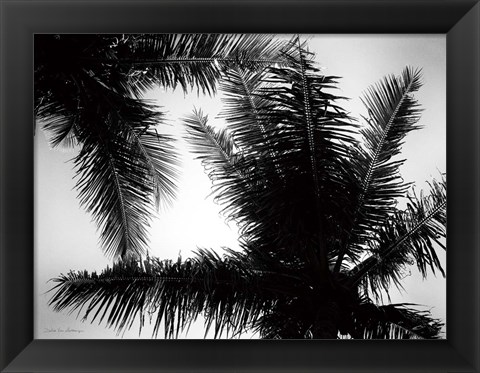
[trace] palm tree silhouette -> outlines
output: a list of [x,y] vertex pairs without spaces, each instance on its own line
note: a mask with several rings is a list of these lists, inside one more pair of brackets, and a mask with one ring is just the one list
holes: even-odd
[[178,173],[177,158],[171,138],[156,131],[156,127],[162,120],[163,115],[158,108],[141,99],[142,93],[156,85],[174,89],[178,86],[187,91],[196,87],[199,92],[215,94],[217,81],[224,72],[233,66],[254,70],[273,63],[283,63],[279,52],[283,44],[271,36],[254,35],[184,34],[134,35],[75,35],[35,35],[35,115],[49,135],[51,146],[72,148],[79,144],[80,150],[74,161],[80,202],[93,217],[101,231],[101,245],[105,253],[116,259],[144,255],[147,242],[147,231],[154,199],[158,208],[162,204],[169,204],[174,198]]
[[[193,151],[202,161],[211,179],[219,203],[223,205],[225,214],[239,225],[241,252],[228,251],[222,258],[212,250],[200,249],[195,257],[184,260],[168,261],[148,257],[144,260],[123,260],[100,273],[74,272],[59,276],[50,303],[56,311],[86,309],[83,318],[102,321],[120,331],[130,328],[137,317],[144,324],[145,316],[155,315],[154,334],[158,333],[162,321],[165,327],[165,337],[175,337],[202,314],[205,318],[206,333],[213,326],[215,337],[239,335],[247,330],[258,332],[261,338],[310,338],[333,339],[343,336],[357,339],[438,338],[443,324],[425,311],[420,311],[407,304],[382,304],[382,291],[388,291],[392,284],[401,286],[402,274],[407,266],[415,263],[424,277],[429,270],[445,273],[435,251],[443,245],[446,234],[446,180],[431,181],[429,194],[418,194],[400,177],[399,168],[404,161],[398,158],[405,135],[419,128],[420,108],[412,94],[421,87],[421,71],[406,67],[400,76],[388,76],[368,90],[363,100],[369,114],[359,125],[337,103],[343,98],[331,93],[336,86],[337,77],[321,75],[313,62],[313,57],[299,41],[284,55],[288,64],[253,72],[240,67],[230,68],[221,84],[226,95],[224,111],[227,129],[216,130],[208,125],[208,119],[200,110],[185,119]],[[397,208],[398,199],[408,196],[406,209]]]

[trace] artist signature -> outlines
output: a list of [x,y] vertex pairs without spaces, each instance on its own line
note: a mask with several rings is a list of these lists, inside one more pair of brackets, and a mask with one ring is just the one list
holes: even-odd
[[80,333],[84,332],[84,330],[74,329],[69,327],[65,328],[58,327],[56,328],[44,328],[44,333]]

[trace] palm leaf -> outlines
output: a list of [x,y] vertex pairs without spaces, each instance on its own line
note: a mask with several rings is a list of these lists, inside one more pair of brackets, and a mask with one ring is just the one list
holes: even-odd
[[265,156],[269,158],[269,164],[273,165],[278,177],[282,179],[282,171],[278,165],[277,154],[275,148],[275,130],[269,127],[270,121],[261,119],[261,112],[269,102],[263,99],[262,95],[259,91],[264,83],[267,75],[265,70],[257,72],[251,72],[247,70],[238,68],[232,68],[225,73],[225,77],[220,83],[220,88],[223,94],[223,106],[221,115],[226,121],[238,147],[242,149],[242,155],[250,157],[260,159]]
[[75,120],[79,124],[76,136],[83,145],[81,151],[75,158],[75,165],[77,181],[76,186],[81,204],[92,214],[101,231],[101,244],[106,253],[116,258],[142,254],[147,241],[147,229],[151,214],[152,196],[159,190],[165,191],[163,198],[167,203],[173,196],[173,188],[176,172],[173,167],[175,154],[172,150],[167,137],[156,136],[156,132],[151,128],[158,124],[161,114],[153,107],[144,102],[134,99],[126,99],[109,91],[105,93],[97,89],[95,97],[89,97],[85,93],[80,96],[85,102],[84,109],[78,111]]
[[430,184],[431,188],[430,194],[425,196],[412,193],[409,198],[410,202],[405,211],[398,211],[393,218],[388,220],[378,233],[377,239],[370,243],[370,251],[374,253],[350,271],[353,282],[363,281],[365,286],[375,292],[377,288],[382,288],[388,291],[391,281],[400,288],[402,276],[406,266],[415,263],[422,274],[426,278],[428,268],[434,272],[437,268],[444,277],[445,273],[437,254],[434,243],[445,249],[444,240],[446,236],[446,180],[444,177],[440,182],[434,181]]
[[443,325],[438,319],[433,319],[427,311],[421,311],[411,308],[407,308],[412,304],[393,304],[381,306],[377,306],[372,303],[363,303],[353,311],[351,319],[351,324],[347,329],[348,333],[355,339],[438,339]]
[[193,152],[202,163],[209,175],[214,180],[220,178],[222,174],[225,174],[225,170],[229,168],[234,168],[235,164],[235,145],[229,133],[224,129],[216,130],[208,124],[208,116],[205,116],[201,110],[195,110],[192,114],[183,119],[187,127],[187,131],[188,139],[192,147]]
[[272,297],[258,287],[258,277],[247,258],[237,253],[231,252],[222,259],[213,252],[201,250],[196,257],[182,262],[180,258],[175,262],[147,258],[143,263],[133,260],[119,262],[99,274],[83,272],[71,272],[53,280],[57,285],[51,290],[55,292],[49,302],[56,312],[68,309],[72,312],[83,313],[83,319],[98,320],[120,332],[131,327],[135,319],[140,319],[143,328],[146,315],[155,315],[153,334],[157,335],[163,321],[165,329],[165,337],[175,337],[181,331],[186,329],[201,314],[205,315],[206,331],[213,325],[216,338],[223,333],[238,333],[249,327],[263,309],[268,308]]
[[149,175],[153,184],[154,198],[158,210],[162,204],[166,206],[170,205],[175,198],[176,194],[176,182],[178,179],[178,168],[177,153],[172,145],[173,139],[165,135],[159,135],[156,129],[149,126],[141,122],[140,127],[132,128],[132,134],[133,146],[136,150],[139,157],[145,164],[148,170]]
[[349,239],[345,242],[337,261],[335,271],[338,271],[345,254],[353,258],[364,249],[365,244],[369,237],[386,218],[394,212],[398,198],[404,196],[408,187],[399,174],[399,168],[404,162],[393,157],[399,154],[404,138],[408,132],[420,128],[416,125],[420,112],[417,102],[411,95],[421,87],[421,72],[407,67],[400,77],[392,76],[387,77],[376,85],[369,88],[363,100],[370,116],[366,119],[367,125],[362,131],[365,146],[352,148],[350,156],[352,167],[357,173],[357,179],[360,184],[360,188],[355,206],[352,210],[352,232]]
[[215,93],[216,85],[223,72],[233,67],[247,68],[251,70],[257,70],[275,64],[284,64],[285,60],[280,53],[288,44],[269,35],[250,34],[242,35],[216,34],[157,34],[155,35],[133,36],[134,40],[126,43],[129,48],[127,53],[118,56],[118,63],[124,66],[129,66],[135,71],[142,72],[134,74],[133,83],[143,90],[159,83],[165,87],[175,88],[180,85],[185,92],[195,86],[204,93]]
[[190,144],[193,152],[202,163],[213,184],[213,192],[216,196],[215,201],[224,206],[222,213],[242,227],[248,220],[242,212],[248,210],[250,214],[260,208],[257,200],[260,187],[252,175],[258,173],[252,161],[245,158],[244,154],[240,153],[231,133],[224,129],[216,129],[208,125],[208,117],[203,115],[202,111],[195,111],[192,115],[185,118],[184,122],[187,126],[187,140]]
[[85,142],[81,152],[75,159],[75,163],[78,180],[75,187],[79,190],[79,200],[93,216],[101,230],[102,246],[107,253],[115,257],[124,257],[128,254],[135,255],[140,255],[146,242],[146,234],[145,227],[148,219],[150,200],[149,195],[152,191],[152,185],[148,183],[147,175],[148,169],[143,165],[138,163],[132,156],[132,146],[120,136],[114,138],[110,136],[108,140],[103,139],[99,133],[91,133],[85,137]]

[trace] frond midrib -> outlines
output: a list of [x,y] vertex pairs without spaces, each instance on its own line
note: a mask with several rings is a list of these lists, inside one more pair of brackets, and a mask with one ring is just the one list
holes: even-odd
[[[145,59],[140,60],[132,59],[106,60],[99,59],[95,58],[90,58],[84,57],[83,60],[113,62],[122,64],[126,64],[136,66],[147,65],[163,64],[180,63],[205,63],[209,64],[217,62],[222,63],[228,64],[237,63],[237,64],[241,62],[241,60],[234,58],[201,57],[181,57]],[[285,62],[280,59],[276,60],[266,59],[247,59],[245,60],[249,63],[270,65],[277,64],[284,64]]]
[[125,247],[120,255],[123,257],[130,252],[131,245],[130,240],[129,223],[127,217],[126,209],[125,204],[125,198],[121,187],[117,168],[116,168],[114,160],[112,154],[107,150],[109,159],[109,163],[113,172],[115,189],[116,189],[120,204],[119,205],[120,213],[121,211],[123,232],[125,236]]
[[320,196],[320,190],[319,186],[318,173],[315,154],[316,152],[313,131],[312,115],[311,110],[309,98],[310,98],[307,86],[307,80],[304,63],[305,63],[303,56],[299,38],[298,37],[299,51],[299,60],[301,68],[302,82],[302,88],[304,99],[305,118],[307,126],[307,130],[310,153],[310,158],[314,182],[315,193],[318,201],[318,199]]
[[224,159],[231,167],[235,167],[230,155],[228,154],[218,141],[213,134],[204,127],[206,126],[200,121],[199,121],[202,126],[202,127],[206,129],[205,131],[204,132],[207,136],[209,140],[213,143],[216,148],[219,149]]
[[373,171],[377,163],[380,154],[383,148],[385,141],[394,121],[399,110],[405,99],[410,92],[414,80],[412,79],[406,88],[403,94],[395,108],[388,121],[383,132],[382,137],[378,145],[367,171],[367,175],[364,181],[361,194],[359,198],[359,206],[361,206],[365,197],[367,191],[371,183],[371,180],[373,175]]

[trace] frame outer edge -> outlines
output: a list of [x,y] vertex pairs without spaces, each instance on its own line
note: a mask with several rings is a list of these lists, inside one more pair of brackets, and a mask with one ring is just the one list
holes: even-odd
[[32,39],[31,28],[26,26],[22,20],[15,2],[0,0],[1,24],[1,80],[0,103],[1,107],[0,138],[0,165],[1,169],[0,200],[0,230],[1,270],[0,341],[0,370],[4,368],[15,356],[19,356],[33,339],[33,268],[33,172],[33,139],[32,135],[33,103],[33,72],[31,68],[33,51],[28,49]]
[[[12,283],[7,283],[7,261],[11,267],[15,267],[15,269],[8,269],[8,273],[16,271],[23,273],[23,271],[29,268],[32,260],[27,257],[32,253],[28,252],[23,254],[5,253],[6,242],[13,243],[15,235],[21,235],[23,230],[27,229],[33,225],[30,219],[14,214],[13,220],[21,223],[14,232],[10,232],[5,237],[5,231],[7,227],[7,215],[10,222],[13,219],[8,215],[5,206],[10,206],[8,211],[11,212],[11,203],[7,199],[7,188],[14,186],[18,180],[5,180],[4,176],[6,169],[18,168],[27,167],[31,163],[31,159],[25,159],[21,156],[20,161],[15,165],[7,165],[7,158],[11,164],[12,160],[16,162],[19,155],[27,149],[27,157],[33,153],[27,148],[31,145],[31,141],[26,143],[16,139],[12,144],[9,136],[9,143],[6,142],[7,133],[31,134],[31,127],[21,125],[27,129],[11,129],[12,123],[6,130],[2,124],[0,127],[0,153],[1,157],[0,162],[0,230],[1,260],[0,265],[2,269],[0,274],[1,278],[1,285],[2,303],[0,307],[1,316],[0,325],[1,329],[0,338],[0,369],[2,372],[7,363],[12,363],[7,367],[8,371],[23,371],[28,367],[37,370],[45,371],[45,369],[51,368],[56,364],[50,365],[46,362],[34,361],[25,361],[25,356],[24,352],[36,350],[38,346],[43,344],[41,340],[30,343],[33,337],[28,337],[31,332],[24,332],[28,329],[29,323],[19,326],[19,332],[15,334],[8,326],[9,319],[5,316],[12,315],[12,305],[8,306],[8,315],[6,312],[6,306],[4,301],[8,292],[10,301],[16,302],[12,294],[16,294],[24,300],[18,302],[19,306],[28,307],[28,299],[32,299],[30,294],[22,295],[26,288],[22,288],[22,292],[15,293],[12,289],[7,289],[7,285]],[[24,104],[31,104],[31,97],[20,96],[20,94],[25,94],[24,89],[25,89],[24,78],[20,80],[23,86],[12,89],[11,84],[25,72],[24,67],[24,61],[19,60],[15,61],[14,68],[9,70],[9,75],[6,74],[6,65],[12,66],[13,64],[11,57],[7,59],[5,51],[13,51],[13,55],[19,56],[17,43],[23,48],[25,47],[24,41],[31,35],[32,29],[40,26],[49,29],[55,28],[55,23],[52,25],[47,25],[35,20],[34,26],[28,21],[20,20],[21,14],[19,10],[20,6],[16,6],[13,1],[6,1],[0,0],[0,25],[1,29],[0,58],[1,75],[0,94],[0,117],[1,123],[5,123],[8,113],[8,119],[12,118],[11,112],[22,108],[25,109]],[[463,340],[456,346],[461,348],[459,354],[475,367],[476,372],[479,368],[479,357],[477,356],[479,349],[479,336],[478,332],[479,316],[479,301],[478,286],[479,276],[478,269],[480,267],[478,250],[475,257],[465,263],[465,268],[471,270],[475,275],[476,283],[466,288],[468,289],[467,296],[473,295],[473,299],[467,305],[473,306],[469,310],[466,315],[472,315],[475,322],[473,326],[474,331],[465,338],[465,336],[459,336]],[[467,18],[473,22],[476,28],[476,38],[477,44],[470,43],[470,55],[473,55],[473,59],[476,63],[477,69],[471,66],[476,75],[463,83],[469,86],[474,85],[475,94],[468,103],[468,109],[475,110],[475,120],[478,125],[479,111],[478,106],[480,101],[479,96],[480,80],[478,72],[479,54],[479,31],[480,9],[478,1],[471,1],[459,0],[459,9],[471,11],[463,18]],[[479,151],[478,146],[480,138],[478,128],[475,128],[472,138],[468,145],[468,149],[474,153],[473,165],[465,158],[470,166],[465,168],[461,167],[455,172],[452,166],[456,166],[458,162],[454,164],[449,164],[449,172],[453,175],[458,175],[460,179],[465,170],[471,175],[471,189],[468,190],[474,198],[474,201],[470,201],[472,206],[470,208],[474,210],[474,221],[467,222],[474,233],[479,226],[479,205],[478,192],[480,189],[480,181],[478,173],[478,168],[474,168],[479,166]],[[45,1],[19,1],[17,4],[24,6],[23,10],[33,4],[33,8],[38,8],[39,4],[45,4]],[[27,114],[21,112],[16,118],[16,124],[20,124],[25,120],[31,120],[31,110]],[[23,190],[16,192],[12,195],[23,198],[26,196],[33,200],[32,196]],[[461,33],[464,19],[452,28],[453,33]],[[465,365],[461,366],[451,366],[449,370],[452,372],[457,370],[470,371]],[[27,234],[27,238],[17,245],[22,250],[29,246],[27,241],[31,238]],[[12,92],[15,98],[7,100],[9,104],[14,103],[10,108],[6,106],[7,101],[5,97],[7,92]],[[32,176],[23,176],[18,179],[27,182],[32,180]],[[476,232],[474,243],[477,250],[479,245],[478,232]],[[20,147],[11,155],[10,150],[17,145],[17,141]],[[10,18],[7,20],[7,4],[9,9],[17,9],[13,11],[9,11]],[[113,4],[113,1],[99,1],[99,3],[104,5],[107,3]],[[94,2],[85,0],[84,4],[88,7]],[[104,371],[108,370],[102,364],[103,368],[98,368],[94,371]],[[79,22],[75,20],[73,28],[78,27]],[[471,149],[471,143],[477,144],[476,148]],[[154,1],[141,2],[145,4],[153,3]],[[23,189],[29,188],[29,185],[24,184]],[[18,34],[12,38],[12,33],[18,32]],[[28,202],[22,202],[22,206],[28,205]],[[468,343],[471,339],[474,343],[469,346]],[[451,4],[453,1],[445,1],[445,3]],[[7,41],[7,29],[10,34]],[[29,355],[38,356],[38,354],[30,353]],[[19,21],[19,25],[15,25],[15,21]],[[20,262],[12,261],[19,258]],[[27,222],[27,227],[21,224]],[[237,5],[242,2],[234,1]],[[22,310],[19,314],[27,313]],[[9,222],[9,229],[13,223]],[[263,4],[272,3],[263,1]],[[26,19],[31,20],[31,15]],[[468,55],[468,50],[463,52]],[[172,371],[176,367],[170,367]],[[308,2],[301,2],[307,5]],[[429,2],[433,5],[436,2]],[[110,25],[111,21],[106,21]],[[453,342],[457,342],[454,337]],[[412,3],[410,0],[405,2]],[[13,196],[9,193],[8,197]],[[15,316],[20,319],[19,315]],[[50,2],[50,4],[58,2]],[[9,172],[8,176],[12,176]],[[68,371],[63,369],[60,371]],[[77,5],[80,2],[76,1]],[[179,3],[184,3],[180,0]],[[473,53],[476,49],[476,54]],[[448,83],[451,83],[449,78]],[[474,175],[476,170],[477,175]],[[151,367],[150,370],[155,370]],[[462,149],[461,147],[456,149]],[[7,337],[9,338],[7,343]],[[13,342],[11,338],[14,338]]]
[[[454,192],[447,199],[447,211],[457,218],[448,223],[454,234],[451,246],[460,252],[466,246],[472,246],[472,257],[457,254],[453,256],[451,251],[447,251],[447,262],[452,270],[449,274],[457,290],[451,287],[452,281],[447,283],[447,321],[450,317],[463,328],[454,329],[450,328],[447,332],[448,341],[472,367],[476,373],[480,370],[479,358],[480,344],[479,326],[480,322],[480,298],[479,294],[480,274],[480,238],[479,234],[480,226],[480,108],[480,3],[477,3],[447,34],[447,99],[448,104],[447,117],[447,140],[458,151],[455,158],[447,158],[449,185],[454,185]],[[463,91],[472,92],[471,96],[453,96]],[[467,237],[460,236],[461,233],[467,233]],[[471,272],[471,276],[464,275]],[[457,292],[462,291],[463,296]]]

